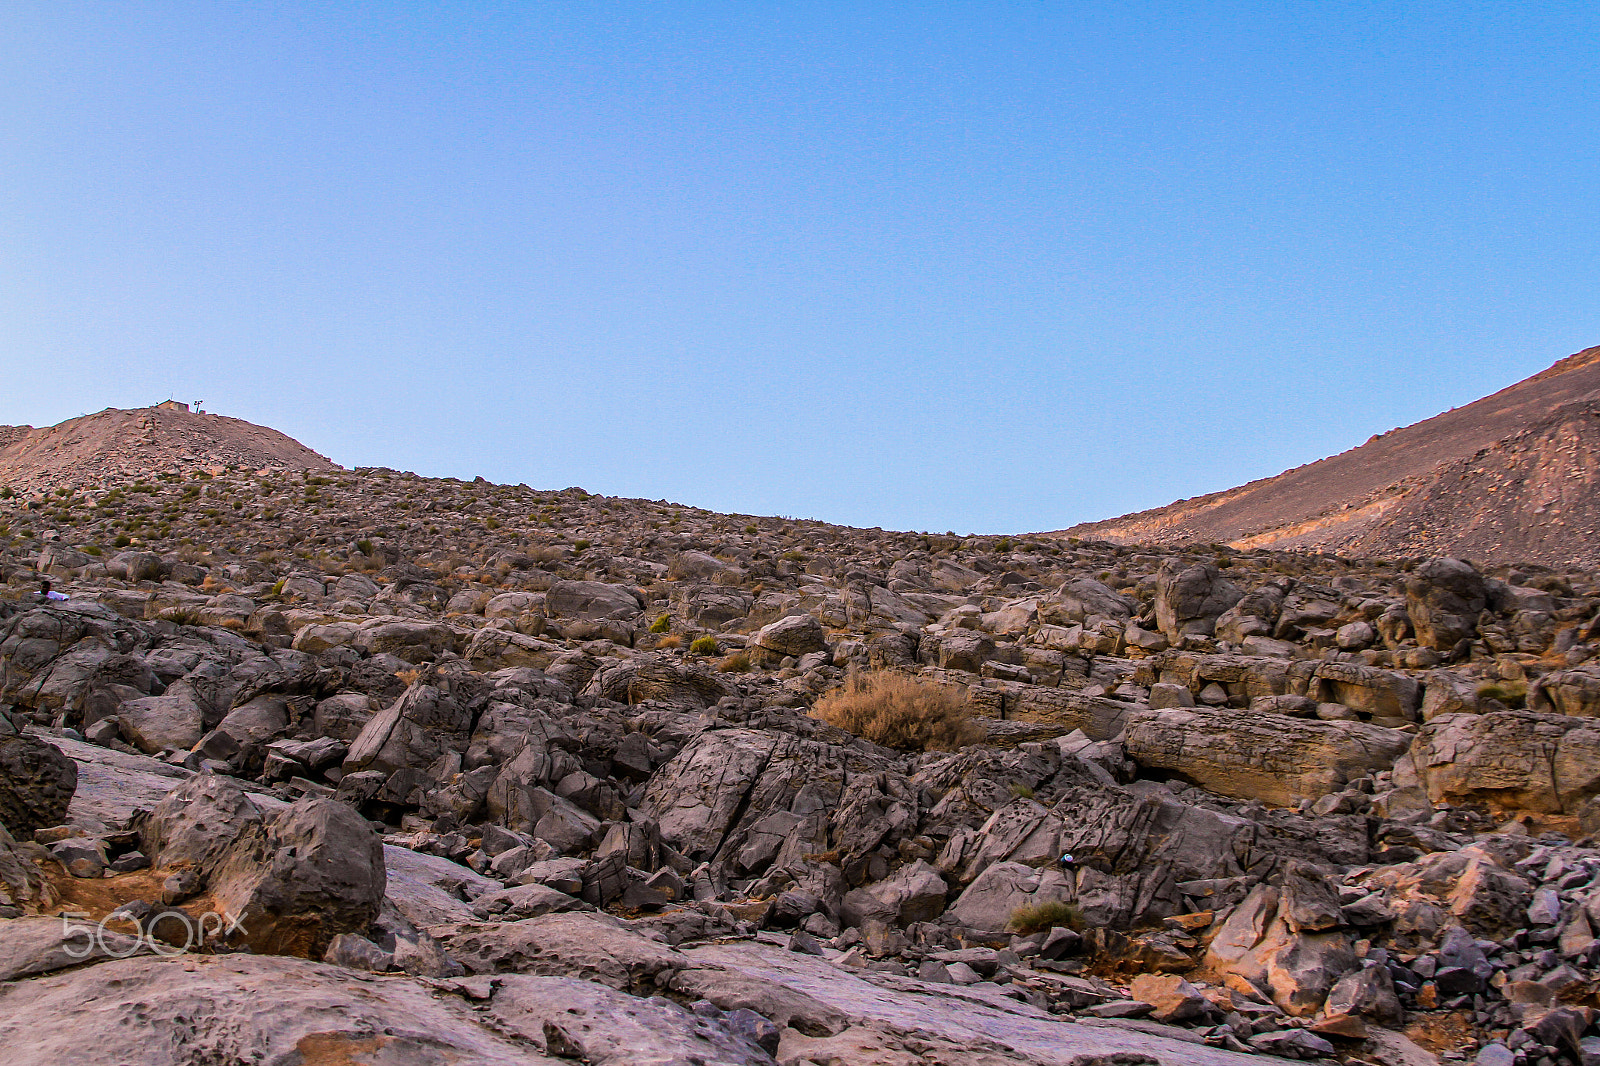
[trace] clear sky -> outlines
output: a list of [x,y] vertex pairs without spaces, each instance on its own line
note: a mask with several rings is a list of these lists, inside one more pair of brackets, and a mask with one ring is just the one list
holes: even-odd
[[1019,533],[1121,514],[1276,473],[1492,392],[1600,338],[1600,7],[1575,3],[1251,2],[727,3],[172,3],[9,0],[0,14],[0,423],[48,424],[102,408],[204,398],[207,409],[279,428],[345,465],[370,465],[892,528]]

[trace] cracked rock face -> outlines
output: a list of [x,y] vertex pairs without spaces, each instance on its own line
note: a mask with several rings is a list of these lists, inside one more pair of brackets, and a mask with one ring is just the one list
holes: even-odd
[[65,822],[69,803],[77,783],[77,766],[51,745],[30,735],[0,736],[0,824],[16,834],[30,835],[35,830],[59,825]]

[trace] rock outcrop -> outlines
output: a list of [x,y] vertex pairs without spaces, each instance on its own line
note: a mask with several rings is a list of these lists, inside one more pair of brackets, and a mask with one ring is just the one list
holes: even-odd
[[[361,470],[312,469],[270,476],[197,463],[99,482],[93,465],[58,492],[0,495],[0,516],[17,535],[0,550],[0,1035],[16,1053],[91,1061],[392,1060],[944,1064],[1233,1063],[1246,1053],[1423,1063],[1402,1031],[1506,1066],[1586,1066],[1591,989],[1599,985],[1600,766],[1600,587],[1590,571],[1438,560],[1353,559],[1209,546],[1195,553],[1088,542],[923,535],[717,515],[672,505]],[[896,749],[828,724],[820,700],[872,670],[898,695],[847,721]],[[905,740],[932,713],[963,748],[928,752]],[[96,1047],[85,1018],[128,1018]],[[41,575],[70,598],[40,600]]]
[[28,835],[40,829],[65,823],[70,802],[77,785],[77,765],[47,742],[30,736],[0,736],[0,824],[15,834]]

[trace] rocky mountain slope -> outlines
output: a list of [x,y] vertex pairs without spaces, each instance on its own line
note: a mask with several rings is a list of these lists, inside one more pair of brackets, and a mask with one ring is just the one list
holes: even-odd
[[333,463],[280,432],[237,419],[208,413],[194,413],[184,409],[152,407],[132,410],[109,409],[49,427],[0,426],[0,484],[16,489],[51,490],[65,486],[112,485],[169,472],[186,472],[204,466],[233,466],[267,473],[287,470],[325,472],[338,469]]
[[1597,440],[1593,423],[1581,415],[1600,399],[1600,346],[1565,358],[1544,372],[1469,405],[1374,438],[1350,451],[1236,488],[1113,519],[1079,525],[1058,535],[1170,546],[1201,543],[1332,551],[1358,556],[1452,553],[1493,562],[1527,561],[1587,566],[1600,565],[1600,526],[1590,504],[1600,493],[1595,474]]
[[[946,537],[707,512],[668,503],[419,477],[387,469],[278,471],[191,452],[177,467],[14,491],[0,502],[0,1035],[9,1062],[445,1062],[1137,1066],[1292,1058],[1411,1066],[1472,1058],[1486,1066],[1588,1066],[1600,1052],[1600,797],[1600,575],[1591,569],[1207,548],[1199,551],[1041,538]],[[1514,450],[1585,431],[1576,407]],[[957,750],[924,750],[922,723],[966,740]],[[862,689],[858,736],[834,710]],[[41,600],[41,577],[70,598]]]

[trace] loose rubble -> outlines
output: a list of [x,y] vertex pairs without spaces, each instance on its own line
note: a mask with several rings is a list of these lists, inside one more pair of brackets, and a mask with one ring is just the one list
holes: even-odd
[[[328,1059],[435,1054],[466,1062],[1223,1064],[1248,1055],[1390,1064],[1474,1060],[1495,1066],[1599,1063],[1600,590],[1595,573],[1439,559],[1356,560],[1268,551],[1161,551],[1070,540],[896,533],[374,470],[261,474],[223,465],[0,500],[0,1038],[19,1062]],[[960,695],[987,738],[955,751],[894,750],[842,731],[810,713],[852,673],[888,670]],[[285,1007],[266,1017],[251,1006],[264,992]],[[41,601],[41,577],[70,598]]]

